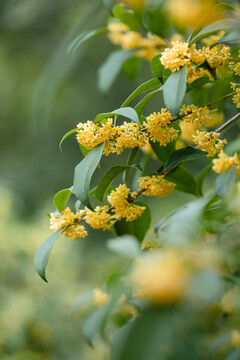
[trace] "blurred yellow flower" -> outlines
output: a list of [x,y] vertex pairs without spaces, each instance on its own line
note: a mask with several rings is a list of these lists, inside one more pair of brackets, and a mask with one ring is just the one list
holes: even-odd
[[237,154],[236,154],[233,156],[229,156],[222,151],[218,154],[218,158],[217,159],[213,159],[213,170],[217,173],[221,173],[235,165],[237,166],[237,176],[239,176],[240,174],[240,165],[239,160]]
[[164,179],[164,175],[161,175],[157,176],[153,175],[153,176],[140,177],[138,181],[141,189],[146,189],[146,190],[143,194],[148,196],[165,197],[172,193],[172,192],[175,187],[177,185]]
[[98,288],[96,288],[93,293],[93,297],[92,299],[94,304],[100,307],[104,305],[110,301],[110,296],[105,292]]
[[212,157],[214,156],[222,150],[224,146],[228,142],[224,139],[225,140],[219,140],[220,133],[210,132],[201,132],[197,130],[195,135],[193,135],[193,140],[196,145],[197,143],[197,148],[206,152],[207,152],[207,157]]
[[240,346],[240,332],[236,330],[234,330],[232,331],[231,342],[234,346],[234,347],[239,348]]

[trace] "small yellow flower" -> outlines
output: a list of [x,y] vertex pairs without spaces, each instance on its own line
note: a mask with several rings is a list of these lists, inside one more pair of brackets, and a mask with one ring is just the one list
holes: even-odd
[[234,330],[232,331],[231,342],[234,346],[234,347],[239,348],[240,346],[240,332],[236,330]]
[[236,105],[237,108],[240,108],[240,88],[237,88],[236,91],[236,93],[233,97],[233,101]]
[[229,156],[223,152],[220,152],[217,159],[213,159],[213,170],[217,173],[221,173],[235,165],[237,166],[237,176],[239,176],[240,174],[240,165],[239,160],[237,154],[236,154],[233,156]]
[[198,128],[202,126],[206,126],[210,125],[211,127],[211,124],[216,117],[218,113],[218,109],[210,110],[205,106],[201,107],[198,107],[194,105],[183,105],[180,111],[181,115],[183,118],[185,122],[193,124]]
[[109,203],[111,204],[114,209],[113,210],[116,219],[119,220],[126,217],[126,221],[134,221],[137,217],[141,216],[145,208],[128,202],[127,198],[131,195],[130,191],[125,184],[121,184],[116,190],[113,190],[107,198]]
[[149,138],[154,142],[159,141],[160,145],[165,146],[170,142],[174,140],[178,137],[178,130],[175,129],[169,126],[171,122],[172,118],[171,113],[166,109],[162,109],[161,112],[155,113],[155,112],[147,117],[147,121],[143,124],[147,130],[149,134]]
[[193,135],[193,140],[196,145],[197,143],[197,148],[206,152],[208,157],[212,157],[214,156],[222,150],[224,146],[228,142],[224,139],[225,140],[219,140],[220,133],[208,132],[201,132],[197,129],[196,135]]
[[104,305],[110,301],[110,296],[105,292],[98,288],[97,287],[94,291],[93,295],[93,299],[92,299],[95,305],[98,305],[96,306],[100,307]]
[[179,300],[183,295],[186,288],[188,277],[188,270],[186,265],[176,254],[168,254],[161,256],[152,253],[148,254],[139,259],[136,260],[134,264],[131,276],[131,280],[137,298],[148,298],[153,303],[157,305],[162,305],[171,304]]
[[102,207],[98,206],[93,210],[95,211],[91,211],[91,210],[86,208],[86,215],[85,220],[89,225],[95,229],[100,229],[101,227],[104,231],[105,230],[109,229],[116,221],[108,211],[108,206],[104,206]]
[[82,225],[70,225],[72,226],[68,226],[64,231],[64,235],[67,237],[71,238],[72,240],[76,240],[78,238],[87,236],[88,234],[84,226]]
[[164,197],[168,196],[172,192],[176,185],[177,184],[175,184],[164,179],[164,175],[162,175],[156,176],[155,175],[151,176],[141,177],[138,181],[141,189],[146,189],[146,191],[142,194],[149,196]]

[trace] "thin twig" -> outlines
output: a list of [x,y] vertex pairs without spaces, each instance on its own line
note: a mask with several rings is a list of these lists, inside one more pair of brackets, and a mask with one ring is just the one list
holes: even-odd
[[233,123],[239,118],[240,118],[240,112],[226,122],[221,126],[217,129],[214,131],[217,133],[219,133],[229,126]]

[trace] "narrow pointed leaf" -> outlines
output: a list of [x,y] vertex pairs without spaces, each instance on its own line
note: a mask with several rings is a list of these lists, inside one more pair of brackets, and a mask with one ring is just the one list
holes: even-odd
[[70,135],[74,133],[79,129],[73,129],[71,130],[64,135],[61,140],[59,144],[59,148],[61,152],[62,150],[62,144],[66,138],[70,136]]
[[186,161],[195,160],[199,158],[203,157],[207,154],[206,153],[200,150],[190,146],[185,147],[185,148],[178,150],[171,154],[170,158],[169,158],[164,167],[163,171],[166,172],[171,170],[180,164]]
[[103,28],[94,30],[86,31],[85,31],[75,38],[69,46],[68,49],[68,54],[72,55],[73,56],[76,52],[82,43],[86,42],[88,40],[97,36],[108,32],[108,29],[106,28]]
[[84,205],[92,209],[89,198],[89,189],[91,178],[101,159],[104,148],[104,142],[91,150],[83,160],[76,166],[74,174],[73,187],[73,192],[77,198]]
[[140,248],[139,241],[134,237],[130,235],[125,235],[120,237],[108,240],[107,243],[107,248],[113,252],[121,256],[132,258],[134,258],[141,254],[141,250]]
[[145,108],[148,104],[152,98],[154,98],[161,90],[162,92],[162,87],[157,90],[153,91],[145,96],[134,108],[138,115],[140,117]]
[[178,166],[174,171],[169,173],[166,177],[167,180],[172,182],[176,184],[177,185],[175,189],[179,191],[191,194],[198,196],[198,190],[196,181],[192,174],[186,169],[184,167]]
[[45,275],[47,263],[52,249],[55,242],[59,237],[61,235],[65,228],[62,228],[55,232],[44,241],[44,242],[40,244],[36,251],[34,258],[34,266],[37,272],[43,280],[47,282],[46,275]]
[[186,92],[187,86],[187,68],[188,67],[184,66],[178,71],[174,72],[170,75],[165,83],[162,88],[163,92],[164,102],[167,108],[174,116],[177,115],[182,105],[183,100]]
[[85,322],[83,328],[83,333],[84,337],[89,345],[93,347],[93,339],[98,332],[99,332],[101,327],[104,323],[107,316],[108,316],[109,310],[109,306],[110,305],[106,304],[105,305],[101,307],[90,315]]
[[130,107],[126,107],[118,109],[108,113],[104,113],[97,115],[95,119],[94,120],[95,123],[97,123],[109,117],[115,116],[116,115],[125,117],[137,123],[139,123],[139,119],[138,115],[134,109]]
[[154,56],[151,61],[150,64],[151,70],[154,75],[161,81],[162,81],[163,75],[165,69],[163,65],[162,65],[160,60],[161,56],[161,54],[157,54],[159,55]]

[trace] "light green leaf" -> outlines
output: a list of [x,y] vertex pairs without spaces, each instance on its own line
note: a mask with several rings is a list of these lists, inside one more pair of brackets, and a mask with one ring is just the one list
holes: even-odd
[[187,86],[187,68],[188,67],[184,66],[178,71],[174,72],[170,75],[165,83],[162,87],[163,91],[163,96],[165,104],[167,108],[174,116],[177,115],[182,105],[183,100],[186,92]]
[[131,166],[123,165],[115,165],[105,173],[96,189],[95,194],[96,198],[101,202],[102,202],[106,192],[109,186],[114,179],[122,172],[127,169],[131,169],[132,168]]
[[209,350],[209,354],[210,356],[214,354],[215,352],[216,351],[224,344],[229,341],[232,335],[231,333],[226,333],[228,334],[225,334],[217,338],[211,346]]
[[208,166],[204,168],[198,176],[196,180],[197,186],[198,191],[199,195],[202,195],[202,189],[204,181],[206,177],[211,170],[212,168],[212,164],[209,164]]
[[61,212],[65,209],[66,204],[71,194],[72,193],[70,189],[64,189],[55,194],[53,202],[54,206]]
[[75,301],[71,309],[71,314],[75,313],[79,308],[93,297],[94,293],[92,290],[91,292],[89,292],[83,295]]
[[140,247],[139,242],[136,238],[130,235],[126,235],[113,239],[111,239],[107,241],[107,248],[117,254],[125,257],[134,258],[140,255],[141,251]]
[[219,197],[224,198],[227,192],[231,186],[232,185],[235,183],[236,177],[236,166],[232,166],[234,167],[228,169],[221,174],[217,176],[215,188],[216,192]]
[[84,337],[89,345],[93,346],[92,342],[95,335],[99,332],[101,327],[104,323],[108,315],[109,311],[109,306],[110,305],[106,304],[105,305],[101,307],[93,313],[87,319],[84,324],[83,329],[83,333]]
[[224,359],[225,360],[239,360],[240,356],[240,350],[239,348],[230,353],[231,354]]
[[59,148],[61,152],[62,150],[62,144],[66,138],[70,136],[70,135],[74,133],[79,129],[73,129],[71,130],[64,135],[61,140],[59,144]]
[[44,242],[40,244],[36,251],[34,258],[34,266],[37,272],[43,280],[47,282],[47,280],[45,274],[46,268],[51,251],[55,242],[59,237],[65,229],[67,227],[63,227],[65,228],[60,229],[47,238]]
[[91,150],[83,160],[76,166],[74,174],[73,187],[73,192],[77,198],[84,205],[91,209],[92,209],[89,198],[89,189],[91,178],[101,159],[104,148],[104,142]]
[[109,91],[116,79],[121,70],[122,66],[125,61],[133,56],[134,52],[133,50],[118,50],[113,52],[112,52],[98,70],[98,86],[99,90],[103,93],[107,93]]
[[111,117],[117,115],[125,117],[137,123],[139,123],[139,120],[138,115],[134,109],[130,107],[126,107],[118,109],[108,113],[104,113],[97,115],[95,119],[94,118],[94,123],[97,123],[109,117]]
[[205,156],[207,154],[206,153],[196,148],[189,146],[186,147],[178,150],[177,150],[173,153],[172,153],[170,157],[166,163],[163,170],[165,172],[167,172],[171,170],[180,164],[184,162],[197,159]]
[[125,107],[131,102],[138,96],[142,94],[143,92],[159,87],[161,84],[158,79],[154,78],[145,82],[138,87],[124,102],[120,108]]
[[207,37],[221,30],[230,31],[240,27],[240,23],[238,20],[232,19],[226,19],[224,20],[219,20],[209,25],[203,29],[194,36],[193,36],[189,42],[189,46],[194,45],[192,44],[196,43],[202,39]]
[[75,38],[69,46],[67,51],[71,56],[75,56],[74,55],[82,43],[83,43],[90,39],[100,35],[108,32],[108,29],[106,28],[100,28],[102,29],[91,30],[89,31],[85,31]]

